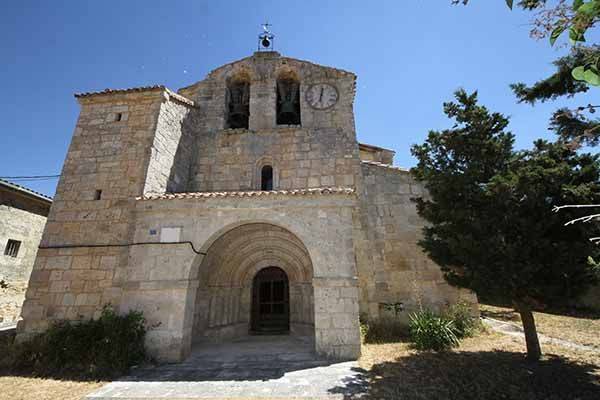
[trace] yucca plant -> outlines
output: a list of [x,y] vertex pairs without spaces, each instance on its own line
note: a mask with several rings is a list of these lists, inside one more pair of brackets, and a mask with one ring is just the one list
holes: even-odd
[[428,310],[422,310],[409,315],[410,319],[409,329],[411,338],[414,343],[416,348],[420,350],[425,350],[444,351],[459,345],[459,340],[455,332],[455,327],[453,321],[442,316],[439,316]]

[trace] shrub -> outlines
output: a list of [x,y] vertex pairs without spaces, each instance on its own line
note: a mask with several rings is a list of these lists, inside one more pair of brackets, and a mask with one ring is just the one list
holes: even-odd
[[407,326],[400,321],[388,318],[379,318],[366,321],[361,319],[361,335],[365,343],[389,343],[398,342],[407,336]]
[[411,339],[414,343],[416,348],[420,350],[428,350],[443,351],[458,346],[459,340],[455,332],[454,322],[446,317],[437,315],[428,310],[423,310],[410,315],[410,322],[409,326]]
[[110,306],[105,306],[99,319],[76,322],[60,322],[53,325],[45,332],[34,337],[30,341],[12,346],[11,365],[14,371],[33,373],[40,376],[74,376],[94,379],[115,377],[127,373],[130,367],[144,361],[146,357],[144,343],[145,332],[144,319],[141,312],[132,311],[122,316],[117,315]]
[[473,336],[479,328],[479,319],[473,316],[472,313],[471,306],[465,302],[459,302],[452,305],[445,311],[444,316],[453,322],[455,335],[460,339]]

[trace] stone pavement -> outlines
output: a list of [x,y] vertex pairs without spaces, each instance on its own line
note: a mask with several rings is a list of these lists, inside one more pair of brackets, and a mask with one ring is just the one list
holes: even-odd
[[288,336],[252,336],[223,344],[204,345],[196,348],[185,362],[177,364],[170,364],[136,370],[132,375],[108,384],[85,398],[89,400],[117,399],[121,400],[180,399],[331,399],[349,399],[358,398],[367,391],[366,371],[359,368],[357,362],[333,363],[317,358],[313,351],[313,343],[310,339]]

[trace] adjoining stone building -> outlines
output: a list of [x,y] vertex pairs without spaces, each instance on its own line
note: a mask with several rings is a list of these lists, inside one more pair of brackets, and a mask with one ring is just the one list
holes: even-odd
[[312,337],[317,353],[336,359],[355,359],[360,353],[359,316],[378,319],[388,313],[385,303],[404,304],[400,318],[421,306],[438,309],[461,299],[477,302],[473,294],[446,285],[439,268],[420,251],[417,243],[423,223],[410,199],[423,193],[407,170],[392,166],[394,151],[357,143],[353,109],[356,76],[349,72],[281,56],[277,52],[265,51],[215,69],[203,80],[175,92],[159,86],[76,94],[81,110],[34,267],[18,331],[19,339],[45,329],[52,320],[97,317],[103,305],[110,303],[120,311],[142,309],[150,327],[146,342],[153,355],[163,361],[182,361],[196,342],[225,341],[247,334],[281,332]]
[[0,288],[0,323],[9,323],[14,321],[18,318],[24,297],[25,288],[30,276],[51,204],[53,199],[19,185],[0,179],[0,252],[0,279],[8,286]]

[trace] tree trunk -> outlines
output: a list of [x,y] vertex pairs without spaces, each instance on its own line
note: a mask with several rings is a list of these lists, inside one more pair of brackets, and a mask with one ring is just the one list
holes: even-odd
[[541,350],[533,313],[530,306],[522,303],[515,303],[516,308],[520,315],[522,322],[526,342],[527,352],[527,358],[532,361],[539,361],[541,354]]

